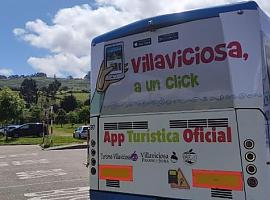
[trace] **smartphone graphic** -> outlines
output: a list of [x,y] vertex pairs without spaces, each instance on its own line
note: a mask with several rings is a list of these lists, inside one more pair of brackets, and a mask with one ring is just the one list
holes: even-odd
[[116,80],[124,78],[125,74],[124,73],[124,46],[123,42],[118,42],[120,43],[115,43],[107,45],[106,44],[104,48],[105,62],[105,67],[108,68],[112,67],[114,69],[106,76],[106,80]]
[[178,184],[178,171],[176,170],[169,170],[168,173],[168,183],[170,184],[175,183],[173,184]]

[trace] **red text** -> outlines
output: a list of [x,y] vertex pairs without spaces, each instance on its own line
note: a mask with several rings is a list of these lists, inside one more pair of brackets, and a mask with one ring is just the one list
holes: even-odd
[[225,131],[217,131],[216,128],[212,128],[212,130],[209,130],[205,131],[204,128],[196,128],[193,130],[189,129],[185,129],[183,133],[183,138],[185,142],[189,143],[193,142],[200,143],[198,142],[202,143],[206,142],[207,143],[228,143],[232,142],[232,134],[231,127],[227,127]]
[[206,64],[214,62],[214,61],[219,62],[224,61],[227,57],[236,58],[241,58],[246,61],[248,58],[248,54],[243,52],[240,42],[236,41],[233,41],[227,44],[226,43],[218,44],[214,47],[209,46],[201,48],[202,47],[189,48],[183,49],[185,50],[180,50],[174,51],[165,55],[161,54],[154,55],[153,53],[147,53],[143,55],[136,58],[132,58],[131,61],[134,73],[144,72],[156,70],[160,70],[168,68],[169,69],[173,69],[179,67],[194,65],[198,65],[202,63]]

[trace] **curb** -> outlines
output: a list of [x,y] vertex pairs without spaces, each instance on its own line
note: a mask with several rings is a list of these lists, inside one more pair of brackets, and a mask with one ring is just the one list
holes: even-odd
[[82,144],[76,144],[70,145],[60,146],[45,148],[40,147],[43,148],[41,149],[46,151],[53,150],[65,150],[80,149],[86,149],[88,145],[84,143]]

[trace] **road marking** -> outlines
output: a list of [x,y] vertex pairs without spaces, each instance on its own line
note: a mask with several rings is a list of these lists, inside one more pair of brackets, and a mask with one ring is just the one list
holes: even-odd
[[14,188],[25,187],[30,186],[43,185],[57,183],[69,182],[82,181],[88,180],[88,178],[82,178],[78,179],[71,179],[56,181],[46,182],[42,182],[30,184],[14,185],[7,186],[1,187],[0,186],[0,190],[2,189],[4,190]]
[[36,156],[39,154],[37,153],[24,153],[22,154],[18,154],[4,155],[0,155],[0,159],[9,158],[7,157],[12,158],[23,157],[32,156]]
[[33,156],[37,156],[39,154],[37,153],[25,153],[23,154],[13,154],[9,155],[10,158],[21,157]]
[[27,200],[69,200],[89,200],[89,187],[77,187],[75,188],[69,188],[57,190],[43,191],[42,192],[28,193],[24,194],[24,196],[28,198]]
[[19,172],[15,174],[20,178],[18,179],[32,179],[44,177],[51,176],[62,176],[68,174],[61,169],[52,169],[50,170],[45,170],[33,171]]
[[9,166],[9,164],[5,162],[0,162],[0,167],[4,167]]
[[19,166],[24,165],[39,164],[46,164],[50,162],[46,159],[41,159],[39,160],[30,160],[16,161],[12,161],[12,165]]

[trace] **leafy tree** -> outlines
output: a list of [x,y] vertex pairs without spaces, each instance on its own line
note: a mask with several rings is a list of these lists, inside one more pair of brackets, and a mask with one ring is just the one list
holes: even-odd
[[23,112],[24,106],[25,108],[25,103],[23,99],[21,99],[19,95],[13,92],[8,88],[4,88],[4,89],[0,91],[0,121],[4,122],[8,122],[12,120],[16,120],[20,118]]
[[90,106],[90,98],[88,98],[88,99],[84,101],[84,105],[86,106]]
[[79,119],[80,121],[85,123],[86,125],[90,120],[90,107],[88,106],[84,106],[80,109],[79,114]]
[[68,78],[66,79],[72,80],[74,78],[70,75],[66,77]]
[[60,123],[61,125],[61,129],[63,127],[63,123],[67,122],[66,121],[66,111],[63,109],[59,109],[57,115],[56,119],[57,123]]
[[72,126],[76,123],[78,122],[79,118],[78,113],[74,111],[70,111],[72,112],[67,113],[67,116],[68,122],[72,124]]
[[61,82],[59,82],[55,77],[54,80],[52,83],[50,83],[47,89],[47,91],[48,95],[49,95],[54,99],[57,92],[60,88],[61,86]]
[[24,79],[24,80],[21,85],[20,89],[20,93],[27,104],[37,103],[38,99],[38,91],[36,81],[32,79]]
[[67,86],[63,86],[59,89],[63,91],[68,91],[69,89],[69,87]]
[[43,114],[41,108],[37,106],[32,106],[29,111],[30,113],[30,118],[31,116],[30,121],[33,122],[41,122],[43,117]]
[[73,111],[78,107],[78,103],[75,96],[71,95],[67,96],[66,95],[60,103],[60,107],[64,109],[67,112]]

